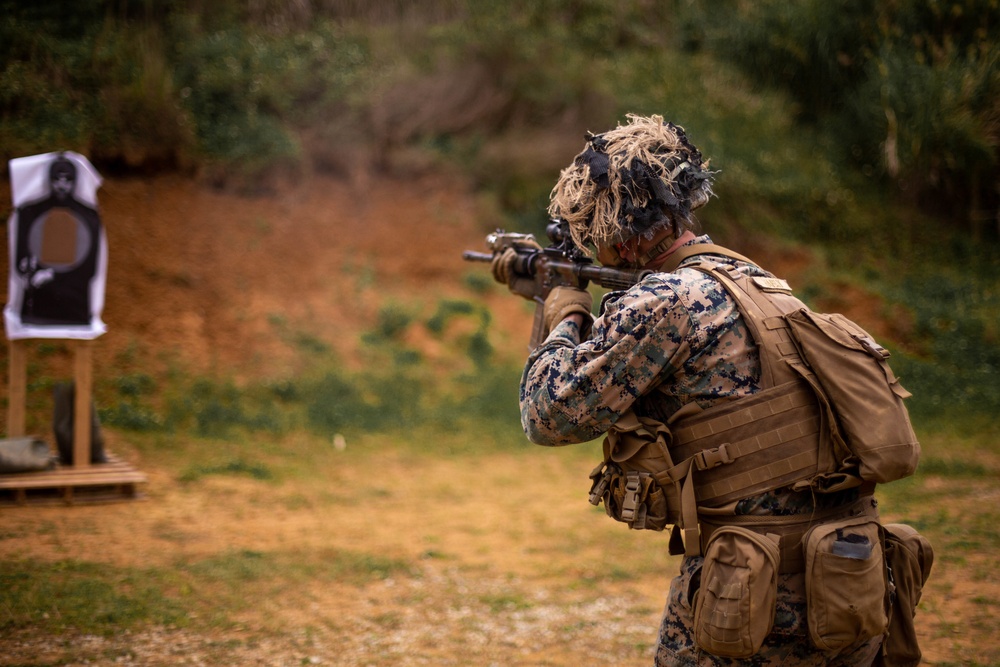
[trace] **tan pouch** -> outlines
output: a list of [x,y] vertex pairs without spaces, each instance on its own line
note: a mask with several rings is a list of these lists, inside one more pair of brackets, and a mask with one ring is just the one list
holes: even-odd
[[904,524],[888,524],[882,527],[885,533],[885,557],[889,567],[894,587],[888,637],[875,663],[876,667],[916,667],[920,664],[922,656],[915,629],[914,618],[923,588],[930,574],[934,558],[933,548],[928,540],[911,527]]
[[603,445],[604,459],[591,473],[590,503],[598,505],[603,501],[608,515],[634,529],[662,530],[680,520],[680,495],[667,473],[674,467],[668,448],[672,440],[669,428],[657,420],[637,417],[634,413],[629,412],[622,416],[608,433]]
[[820,314],[802,309],[784,316],[802,357],[812,370],[836,416],[832,421],[858,462],[860,475],[865,480],[885,483],[913,475],[921,452],[903,400],[910,396],[895,377],[886,360],[890,354],[858,325],[840,314]]
[[870,517],[856,517],[849,519],[818,525],[808,531],[803,538],[806,564],[805,578],[808,622],[811,639],[816,647],[826,652],[835,652],[885,633],[888,626],[886,569],[884,563],[881,528],[877,520]]
[[779,563],[778,541],[739,526],[726,526],[715,531],[706,547],[700,587],[695,596],[694,607],[694,622],[695,640],[700,648],[716,656],[736,658],[747,658],[758,652],[774,623]]

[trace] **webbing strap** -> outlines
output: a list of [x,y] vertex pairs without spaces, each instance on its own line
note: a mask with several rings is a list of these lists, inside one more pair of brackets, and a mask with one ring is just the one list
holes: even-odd
[[694,467],[690,459],[687,463],[688,470],[684,477],[682,485],[681,499],[682,530],[684,539],[685,555],[690,556],[697,556],[701,554],[700,528],[697,513],[697,504],[694,480]]
[[710,244],[697,243],[683,246],[673,252],[656,270],[659,272],[669,273],[675,271],[683,261],[697,255],[711,254],[724,256],[757,266],[752,260],[740,254],[721,246]]
[[[743,627],[744,621],[741,614],[715,609],[711,615],[711,624],[716,628],[727,630],[736,630]],[[722,592],[717,597],[727,599],[739,599],[741,590],[741,586],[739,582],[735,582],[732,584],[722,587]]]
[[[712,483],[707,483],[700,486],[700,496],[705,499],[713,499],[729,495],[740,494],[746,489],[758,485],[764,485],[773,480],[780,480],[799,472],[808,472],[814,470],[817,462],[817,454],[815,450],[807,450],[768,463],[736,475],[727,477]],[[814,430],[801,439],[807,444],[810,440],[815,441],[812,435],[817,431]],[[781,444],[794,440],[784,440]],[[792,483],[792,479],[786,483]]]
[[717,265],[705,260],[699,260],[689,266],[719,280],[734,300],[760,351],[761,359],[762,387],[770,387],[790,380],[794,376],[782,359],[798,355],[797,349],[792,342],[787,326],[783,322],[782,315],[806,307],[803,303],[792,295],[785,281],[778,279],[748,276],[730,267]]
[[849,505],[816,511],[806,514],[776,516],[772,515],[699,515],[701,522],[702,532],[701,536],[703,544],[707,545],[713,533],[720,527],[734,525],[744,527],[757,533],[777,537],[780,555],[779,574],[788,574],[805,571],[805,562],[802,539],[812,526],[853,516],[867,516],[878,519],[877,505],[872,495],[874,488],[874,484],[867,484],[860,487],[860,497]]
[[[697,423],[687,426],[673,429],[674,442],[683,445],[710,436],[723,433],[729,430],[801,407],[815,405],[816,401],[814,393],[808,386],[798,381],[789,392],[775,397],[767,401],[754,404],[742,409],[734,410],[705,420],[700,414]],[[730,405],[723,406],[728,409]]]
[[[669,551],[670,555],[678,555],[682,553],[688,556],[697,556],[701,554],[700,535],[696,497],[694,487],[693,474],[695,469],[692,456],[667,470],[664,475],[675,487],[680,489],[680,515],[679,522],[673,527],[670,538]],[[683,537],[683,543],[679,542],[679,537]]]

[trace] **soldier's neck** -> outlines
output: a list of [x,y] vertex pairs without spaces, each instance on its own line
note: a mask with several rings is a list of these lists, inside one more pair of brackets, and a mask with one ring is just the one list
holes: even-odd
[[680,247],[697,238],[690,230],[686,230],[681,236],[675,239],[668,233],[649,242],[650,246],[647,248],[640,247],[639,251],[643,253],[639,263],[642,268],[656,269],[665,262],[668,257]]

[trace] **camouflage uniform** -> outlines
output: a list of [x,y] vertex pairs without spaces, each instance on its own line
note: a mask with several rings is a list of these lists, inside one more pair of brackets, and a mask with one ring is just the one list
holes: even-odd
[[[757,266],[725,257],[703,255],[685,260],[674,273],[654,273],[627,291],[608,294],[588,340],[581,342],[579,327],[571,320],[562,321],[529,357],[520,384],[521,423],[531,442],[544,445],[559,445],[589,441],[606,432],[628,409],[663,421],[687,403],[695,402],[703,408],[758,392],[761,370],[759,353],[733,299],[715,279],[685,265],[701,258],[732,266],[749,275],[771,276]],[[748,660],[716,658],[698,650],[692,638],[691,596],[697,587],[703,558],[686,556],[671,587],[661,627],[656,660],[656,665],[727,665],[814,664],[870,665],[882,641],[879,637],[834,657],[820,653],[810,644],[805,616],[803,575],[780,575],[776,624],[760,652]],[[738,502],[737,514],[797,514],[814,510],[814,501],[810,493],[780,489]],[[850,494],[824,496],[823,507],[850,503],[856,496]],[[711,243],[706,235],[691,243]]]

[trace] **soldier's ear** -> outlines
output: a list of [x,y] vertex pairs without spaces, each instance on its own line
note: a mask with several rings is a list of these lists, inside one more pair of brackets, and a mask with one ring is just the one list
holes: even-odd
[[620,256],[628,263],[634,263],[640,258],[639,245],[639,237],[633,237],[615,246]]

